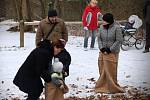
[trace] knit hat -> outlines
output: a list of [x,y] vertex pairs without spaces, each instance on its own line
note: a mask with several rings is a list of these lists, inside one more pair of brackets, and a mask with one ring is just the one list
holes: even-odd
[[48,17],[52,17],[57,16],[57,11],[53,9],[51,10],[49,10],[48,13]]
[[104,14],[102,19],[110,24],[114,23],[114,19],[112,14],[111,13],[108,13]]

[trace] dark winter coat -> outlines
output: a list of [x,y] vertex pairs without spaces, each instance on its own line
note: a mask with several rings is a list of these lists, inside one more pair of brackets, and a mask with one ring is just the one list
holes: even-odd
[[146,49],[150,48],[150,0],[146,0],[145,2],[144,9],[144,16],[146,28],[146,40],[145,49]]
[[59,53],[59,54],[53,57],[58,58],[59,58],[59,61],[63,63],[63,71],[67,73],[67,76],[69,76],[69,66],[71,62],[71,57],[69,53],[65,48],[64,50]]
[[144,14],[144,18],[146,23],[150,24],[150,0],[146,0],[145,3],[143,12]]
[[18,71],[13,81],[14,84],[19,87],[20,90],[26,93],[31,94],[37,94],[42,93],[43,89],[43,85],[42,82],[41,77],[47,82],[51,80],[51,79],[47,71],[48,67],[49,61],[51,61],[53,56],[53,48],[50,43],[48,44],[43,46],[42,44],[41,47],[34,49],[29,55],[23,64]]

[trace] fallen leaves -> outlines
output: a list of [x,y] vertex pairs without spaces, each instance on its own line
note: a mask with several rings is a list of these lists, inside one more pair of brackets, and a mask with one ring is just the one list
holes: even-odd
[[96,82],[97,81],[93,78],[89,78],[91,79],[86,79],[92,82]]
[[[65,97],[65,100],[150,100],[150,88],[146,87],[136,87],[127,85],[123,87],[125,89],[126,93],[107,94],[103,94],[101,93],[97,94],[94,92],[94,88],[93,85],[94,85],[96,81],[94,78],[90,78],[86,80],[88,80],[88,83],[81,84],[73,83],[75,84],[70,84],[68,85],[70,90],[71,90],[75,93],[71,93],[70,91],[70,95],[68,92],[68,96]],[[4,90],[11,93],[8,94],[11,99],[12,100],[20,100],[20,97],[16,96],[14,96],[16,95],[10,92],[11,89],[7,88],[9,89]],[[40,99],[38,100],[45,100],[44,97],[44,91],[41,95]],[[82,79],[83,78],[77,77],[76,81],[81,81]],[[82,97],[81,98],[81,94],[85,94],[87,96]],[[0,100],[8,100],[8,98],[3,98]],[[4,85],[5,82],[4,81],[0,81],[2,82],[0,83]],[[126,77],[126,78],[130,78],[131,76],[129,75],[127,76]],[[149,84],[146,82],[141,82],[144,84]],[[27,97],[27,95],[22,98],[26,99]],[[0,95],[2,92],[4,91],[0,91]]]
[[127,75],[126,78],[130,78],[131,76],[132,75]]

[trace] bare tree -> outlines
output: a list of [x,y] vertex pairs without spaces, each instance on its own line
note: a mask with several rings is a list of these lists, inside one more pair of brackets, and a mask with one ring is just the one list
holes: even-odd
[[22,15],[24,20],[27,21],[32,21],[32,17],[31,8],[29,0],[22,0]]
[[47,14],[48,6],[48,0],[39,0],[39,1],[41,5],[41,9],[42,15],[41,13],[42,18],[45,18]]
[[22,10],[21,12],[22,8],[22,5],[19,4],[22,4],[22,0],[14,0],[15,4],[15,9],[17,13],[18,22],[19,21],[24,18],[22,16]]
[[[15,2],[15,9],[17,13],[18,22],[19,21],[23,20],[26,21],[32,21],[32,17],[31,8],[29,0],[14,0]],[[32,26],[25,26],[25,31],[33,31],[33,30]]]

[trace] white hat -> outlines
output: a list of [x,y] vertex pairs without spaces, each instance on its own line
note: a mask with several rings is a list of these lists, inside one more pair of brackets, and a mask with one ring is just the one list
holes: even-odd
[[53,66],[53,71],[56,72],[62,72],[63,68],[63,64],[59,61],[59,58],[55,58],[54,61],[53,65],[52,68]]
[[133,28],[139,29],[138,28],[142,26],[142,20],[136,15],[131,15],[128,19],[129,23],[133,23],[134,21]]

